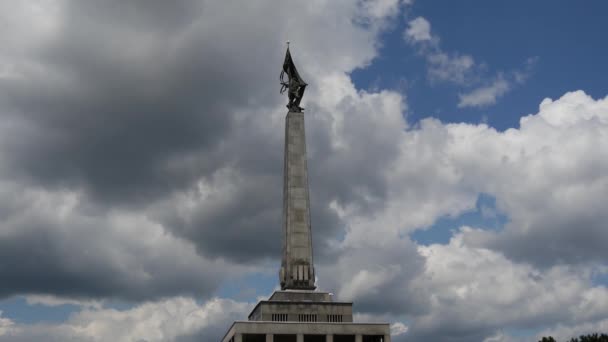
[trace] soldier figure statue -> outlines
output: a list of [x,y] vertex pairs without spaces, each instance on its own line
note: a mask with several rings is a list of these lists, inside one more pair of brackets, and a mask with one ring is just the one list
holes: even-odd
[[[289,41],[288,45],[282,71],[280,77],[281,88],[280,93],[288,92],[289,103],[286,105],[290,112],[301,112],[305,108],[300,107],[300,103],[307,85],[300,76],[291,57],[289,49]],[[286,74],[288,78],[287,82],[284,80]]]

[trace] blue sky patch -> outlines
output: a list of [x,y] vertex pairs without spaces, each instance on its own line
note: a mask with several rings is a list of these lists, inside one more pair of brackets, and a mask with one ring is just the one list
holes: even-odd
[[410,236],[417,244],[428,245],[437,243],[442,244],[447,244],[454,233],[462,226],[470,226],[476,228],[495,230],[500,230],[507,221],[507,217],[496,208],[496,202],[494,197],[486,194],[480,194],[477,199],[476,205],[475,209],[464,213],[456,217],[446,216],[442,217],[429,228],[416,230]]

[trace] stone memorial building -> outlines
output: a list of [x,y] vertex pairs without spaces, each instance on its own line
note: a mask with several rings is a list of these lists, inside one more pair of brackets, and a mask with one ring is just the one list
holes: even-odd
[[[283,87],[280,92],[288,91],[289,101],[285,127],[285,141],[283,195],[283,255],[279,275],[281,290],[274,292],[268,300],[261,301],[254,307],[247,320],[234,322],[223,338],[221,342],[390,342],[390,328],[388,323],[362,323],[353,321],[352,302],[335,302],[331,293],[316,290],[312,245],[304,114],[299,104],[304,92],[306,85],[299,75],[292,60],[288,47],[281,77]],[[283,81],[285,73],[288,77],[288,81]]]

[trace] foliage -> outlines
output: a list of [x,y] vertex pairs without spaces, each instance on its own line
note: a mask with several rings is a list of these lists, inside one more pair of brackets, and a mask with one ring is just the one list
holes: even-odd
[[538,342],[556,342],[556,341],[553,337],[549,336],[550,337],[542,337],[542,339]]
[[[602,335],[595,333],[594,334],[582,335],[580,337],[571,339],[567,342],[608,342],[608,335],[606,334],[600,334]],[[542,337],[542,339],[538,342],[556,342],[556,341],[553,337],[549,336],[550,337]]]

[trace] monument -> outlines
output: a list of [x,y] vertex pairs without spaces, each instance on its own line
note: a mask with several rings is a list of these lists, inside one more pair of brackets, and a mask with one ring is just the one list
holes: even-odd
[[284,174],[283,187],[283,246],[282,261],[279,273],[281,290],[274,292],[268,300],[261,301],[254,307],[247,321],[235,321],[223,338],[221,342],[390,342],[390,328],[388,323],[353,323],[352,302],[334,302],[332,293],[316,291],[312,244],[304,116],[300,103],[307,85],[300,76],[291,57],[288,44],[283,69],[280,76],[281,84],[281,93],[287,91],[289,100],[285,126]]

